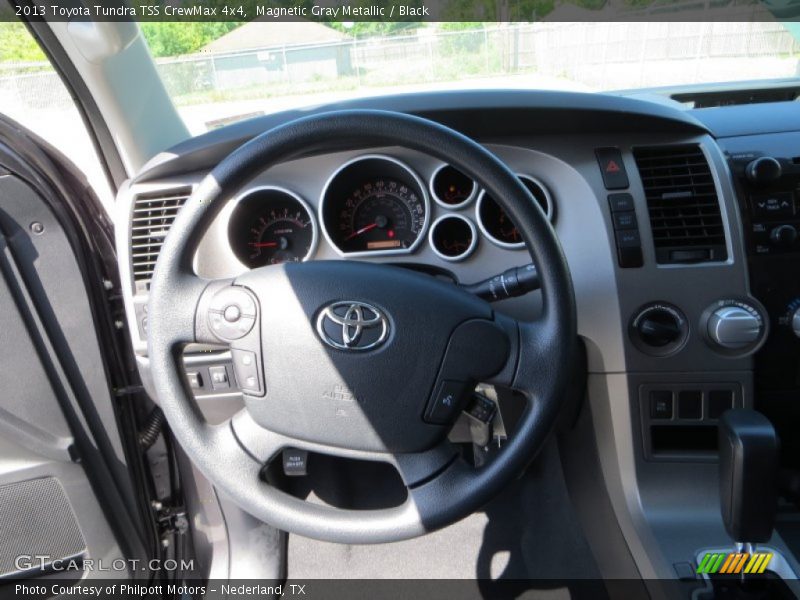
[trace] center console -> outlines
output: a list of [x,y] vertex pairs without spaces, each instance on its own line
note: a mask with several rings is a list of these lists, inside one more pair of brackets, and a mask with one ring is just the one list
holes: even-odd
[[767,414],[776,425],[782,441],[782,460],[794,467],[798,467],[798,444],[793,431],[800,416],[797,400],[800,396],[800,148],[796,133],[780,133],[723,139],[720,144],[728,156],[730,168],[738,186],[739,207],[741,211],[752,294],[764,305],[771,325],[770,332],[764,345],[755,356],[754,381],[756,407]]

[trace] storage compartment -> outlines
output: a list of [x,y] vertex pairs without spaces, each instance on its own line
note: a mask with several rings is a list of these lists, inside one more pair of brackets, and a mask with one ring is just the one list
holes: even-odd
[[650,429],[651,451],[652,456],[679,455],[696,456],[700,454],[705,455],[714,455],[717,451],[717,426],[713,425],[652,425]]

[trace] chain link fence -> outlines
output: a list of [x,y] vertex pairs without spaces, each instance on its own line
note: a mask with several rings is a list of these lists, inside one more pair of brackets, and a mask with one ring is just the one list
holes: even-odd
[[[168,90],[179,106],[324,91],[348,90],[366,87],[385,87],[530,74],[546,75],[600,90],[716,81],[798,76],[799,42],[778,23],[689,23],[651,22],[647,23],[537,23],[450,32],[424,29],[415,35],[351,40],[333,43],[260,48],[237,53],[196,55],[157,60],[157,68]],[[71,105],[71,99],[47,63],[0,63],[0,111],[19,105],[33,110],[62,109]]]
[[171,94],[179,104],[295,94],[299,92],[398,86],[410,84],[526,74],[538,74],[561,78],[596,90],[704,82],[737,79],[796,76],[800,43],[778,23],[701,23],[659,22],[655,23],[540,23],[451,32],[422,29],[417,35],[364,39],[308,46],[267,47],[238,53],[195,56],[158,60],[158,68]]
[[[234,53],[195,55],[157,60],[158,72],[194,134],[246,115],[371,93],[389,93],[431,88],[508,87],[604,90],[798,76],[799,43],[781,24],[772,22],[710,23],[681,22],[539,23],[454,31],[425,28],[413,35],[350,40],[323,44],[268,47]],[[0,111],[29,127],[75,160],[97,188],[107,188],[91,143],[69,93],[48,63],[0,63]]]

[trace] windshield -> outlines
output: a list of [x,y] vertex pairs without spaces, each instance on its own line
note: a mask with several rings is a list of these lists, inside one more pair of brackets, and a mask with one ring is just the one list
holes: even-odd
[[499,23],[340,23],[255,21],[248,23],[142,23],[142,28],[164,83],[190,130],[195,134],[250,116],[349,98],[418,91],[505,88],[583,91],[592,92],[797,77],[800,44],[788,26],[775,22],[571,22]]

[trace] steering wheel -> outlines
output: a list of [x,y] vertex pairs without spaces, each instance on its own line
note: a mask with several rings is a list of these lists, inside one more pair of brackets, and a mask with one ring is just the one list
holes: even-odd
[[[322,540],[344,543],[379,543],[416,537],[455,522],[481,507],[526,467],[552,430],[567,383],[577,337],[574,295],[567,265],[552,227],[530,193],[501,161],[474,141],[446,127],[418,117],[383,111],[360,110],[333,112],[299,119],[263,133],[235,150],[205,177],[180,211],[161,249],[150,288],[148,352],[157,397],[175,438],[201,472],[245,511],[279,529]],[[317,261],[268,266],[251,270],[234,279],[207,281],[196,276],[191,265],[200,237],[228,200],[252,178],[275,164],[313,153],[382,146],[401,146],[441,159],[474,178],[512,216],[540,273],[543,309],[535,321],[523,322],[495,313],[490,305],[450,283],[400,267],[351,261]],[[397,507],[369,510],[347,510],[295,498],[261,480],[262,467],[288,447],[392,464],[407,487],[407,499]],[[477,382],[508,386],[523,393],[527,402],[517,427],[502,452],[480,469],[466,464],[446,436]],[[189,342],[228,343],[246,407],[222,425],[206,423],[181,372],[181,348]]]

